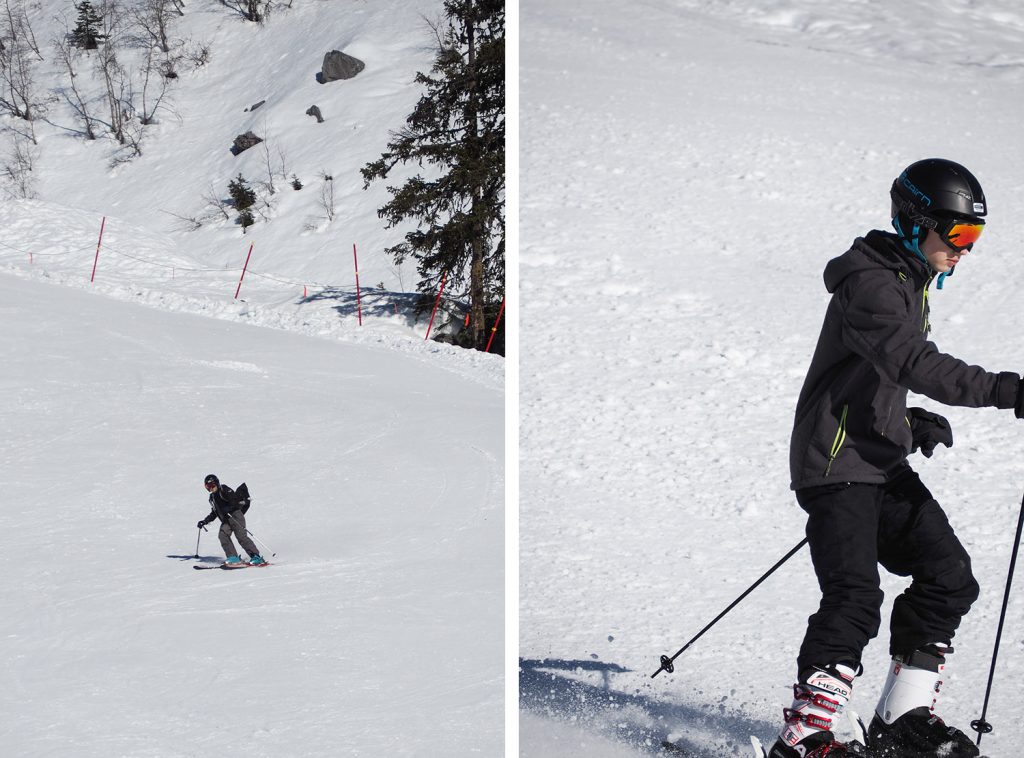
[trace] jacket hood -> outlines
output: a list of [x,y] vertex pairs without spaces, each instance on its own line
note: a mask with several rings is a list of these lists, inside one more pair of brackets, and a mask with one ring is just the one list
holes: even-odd
[[930,274],[927,264],[904,251],[897,235],[877,230],[873,230],[863,237],[857,238],[848,251],[833,259],[826,265],[823,277],[826,288],[829,293],[834,293],[843,281],[853,273],[869,269],[887,268],[925,282]]

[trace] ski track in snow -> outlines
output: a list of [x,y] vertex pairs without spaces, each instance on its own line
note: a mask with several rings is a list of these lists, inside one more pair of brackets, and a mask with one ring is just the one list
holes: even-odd
[[[661,654],[671,655],[803,537],[803,517],[788,488],[788,444],[793,410],[828,297],[820,281],[823,265],[868,229],[887,225],[889,184],[905,164],[934,154],[966,162],[982,179],[992,210],[985,239],[932,300],[934,337],[940,348],[994,371],[1020,369],[1023,344],[1017,324],[1022,216],[1019,86],[1024,13],[1013,3],[886,4],[870,0],[829,6],[807,0],[774,0],[764,3],[651,0],[629,8],[602,0],[586,5],[521,3],[521,118],[520,607],[520,754],[531,758],[652,754],[669,734],[704,756],[748,756],[750,733],[769,744],[790,701],[795,653],[819,594],[806,551],[798,554],[676,661],[676,672],[651,679]],[[957,635],[940,706],[942,716],[964,729],[979,716],[1024,477],[1019,454],[1024,428],[1004,411],[937,407],[953,425],[956,447],[914,462],[972,554],[983,593]],[[1024,667],[1023,608],[1011,605],[988,719],[998,727],[983,743],[996,756],[1020,740],[1012,691]],[[870,715],[886,668],[887,632],[867,649],[852,708]],[[884,619],[904,581],[886,576]],[[970,92],[970,107],[956,112],[945,106],[955,92]],[[968,43],[939,45],[952,32]]]

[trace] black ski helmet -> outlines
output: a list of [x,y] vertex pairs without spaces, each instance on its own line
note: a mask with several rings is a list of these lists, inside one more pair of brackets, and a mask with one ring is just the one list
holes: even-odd
[[212,484],[219,486],[219,480],[217,476],[213,474],[210,474],[205,477],[204,482],[204,486]]
[[987,205],[981,185],[971,172],[961,165],[946,159],[932,158],[916,162],[907,167],[894,181],[890,192],[892,224],[907,248],[923,258],[919,245],[924,238],[927,229],[939,229],[953,219],[969,222],[984,223],[983,217],[987,214]]

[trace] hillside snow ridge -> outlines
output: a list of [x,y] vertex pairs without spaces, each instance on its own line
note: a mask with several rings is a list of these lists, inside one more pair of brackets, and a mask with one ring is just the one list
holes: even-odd
[[[417,284],[414,265],[397,266],[382,250],[400,239],[406,229],[386,230],[375,212],[389,197],[383,182],[364,190],[359,169],[385,149],[390,130],[399,129],[421,93],[412,81],[417,71],[429,70],[434,56],[428,20],[442,16],[441,2],[390,0],[377,4],[315,0],[278,8],[263,26],[248,22],[215,0],[188,3],[173,35],[191,49],[208,47],[209,62],[191,71],[185,63],[154,125],[143,128],[142,155],[112,166],[120,146],[108,136],[87,142],[69,105],[62,98],[48,102],[46,118],[33,123],[37,140],[29,197],[7,199],[1,211],[5,232],[0,249],[0,270],[168,308],[435,355],[489,381],[500,381],[500,360],[423,341],[429,313],[416,320],[410,307]],[[230,207],[225,218],[210,199],[227,200],[227,183],[241,174],[259,194],[257,221],[243,236]],[[325,53],[336,48],[364,61],[367,67],[353,79],[320,84],[317,79]],[[31,7],[32,30],[40,41],[62,34],[65,3],[45,0]],[[53,93],[68,85],[49,45],[40,45],[46,60],[35,65],[39,90]],[[94,50],[80,62],[80,87],[92,93],[93,115],[103,116]],[[251,130],[266,141],[236,156],[229,151],[235,136]],[[354,244],[357,250],[363,326],[358,325]],[[254,248],[238,301],[233,298],[250,245]],[[94,283],[89,283],[103,217],[106,221]],[[305,112],[316,104],[326,119],[321,124]],[[138,63],[139,51],[124,53],[127,69]],[[6,116],[6,126],[18,129],[20,120]],[[292,175],[304,186],[293,190]],[[203,221],[196,230],[189,219]]]

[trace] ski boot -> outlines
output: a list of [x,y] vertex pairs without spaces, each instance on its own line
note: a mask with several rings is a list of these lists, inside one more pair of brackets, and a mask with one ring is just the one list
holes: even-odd
[[966,734],[954,727],[947,726],[941,719],[923,705],[909,711],[898,718],[892,724],[888,724],[876,714],[869,727],[868,734],[872,755],[881,758],[934,758],[938,756],[945,758],[976,758],[980,753],[979,749]]
[[235,555],[236,556],[230,556],[225,560],[225,565],[233,567],[236,566],[241,566],[242,562],[239,556]]
[[834,717],[842,712],[852,695],[852,683],[856,673],[853,667],[842,664],[832,664],[824,667],[813,667],[809,670],[801,673],[800,680],[794,686],[794,700],[791,708],[783,709],[785,724],[777,740],[768,753],[768,758],[839,758],[847,756],[865,756],[869,754],[859,742],[844,743],[837,741],[831,731]]
[[265,559],[261,555],[257,554],[258,555],[251,556],[249,560],[250,565],[255,566],[266,565],[267,563]]
[[768,758],[827,758],[869,757],[874,755],[858,742],[842,743],[835,740],[832,732],[826,730],[813,733],[792,747],[786,744],[780,736],[768,754]]
[[946,725],[934,712],[943,673],[946,653],[952,652],[952,648],[944,644],[932,644],[908,654],[894,656],[882,694],[868,730],[868,742],[874,755],[884,758],[925,758],[939,756],[946,758],[975,758],[981,752],[962,731]]

